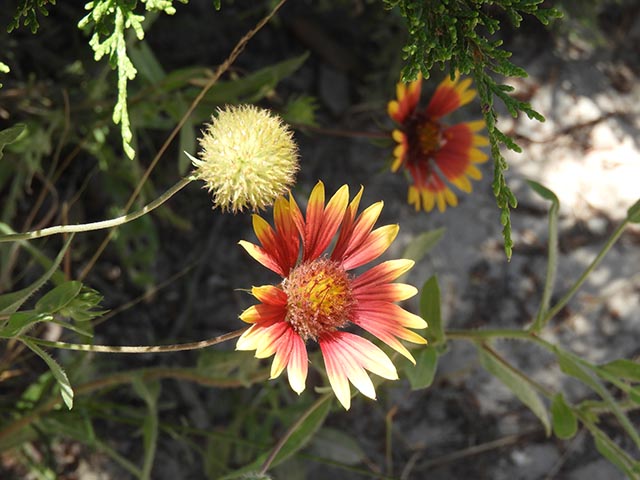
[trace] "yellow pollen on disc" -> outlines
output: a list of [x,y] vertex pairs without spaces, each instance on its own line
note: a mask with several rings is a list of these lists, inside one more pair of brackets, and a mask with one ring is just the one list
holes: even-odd
[[440,148],[441,140],[441,134],[439,125],[437,123],[430,121],[422,121],[416,127],[416,131],[419,144],[422,151],[425,155],[431,154],[431,153],[436,151]]
[[287,312],[286,321],[291,324],[295,332],[305,340],[310,339],[315,340],[324,333],[332,332],[346,325],[350,320],[355,302],[352,294],[350,280],[344,268],[337,262],[324,258],[320,258],[312,261],[303,263],[292,270],[290,274],[283,282],[283,289],[287,295]]

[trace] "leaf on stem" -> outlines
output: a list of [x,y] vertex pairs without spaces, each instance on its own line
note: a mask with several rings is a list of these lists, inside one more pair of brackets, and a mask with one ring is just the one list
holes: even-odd
[[526,379],[525,375],[510,365],[505,363],[486,350],[486,348],[480,348],[478,349],[481,364],[483,368],[493,375],[514,393],[516,397],[526,405],[541,421],[545,429],[546,434],[550,436],[551,430],[551,426],[546,408],[538,394]]
[[68,238],[60,252],[49,269],[36,281],[29,286],[19,291],[6,294],[0,296],[0,314],[10,314],[16,312],[24,302],[48,281],[57,270],[75,234],[71,234]]
[[432,276],[424,283],[420,299],[420,315],[429,324],[425,334],[426,339],[433,345],[444,342],[445,340],[445,335],[442,323],[440,304],[440,291],[436,275]]
[[420,349],[414,354],[416,362],[415,366],[409,362],[406,362],[405,374],[408,379],[411,386],[412,390],[418,390],[428,388],[433,382],[437,368],[439,355],[437,349],[430,345]]
[[553,430],[557,438],[566,439],[572,438],[576,434],[578,426],[577,418],[571,407],[566,402],[562,394],[560,393],[555,395],[551,404],[551,410]]
[[58,384],[60,387],[62,399],[70,411],[73,406],[74,393],[68,378],[65,372],[51,356],[30,340],[24,339],[20,339],[23,343],[37,355],[44,360],[51,371]]

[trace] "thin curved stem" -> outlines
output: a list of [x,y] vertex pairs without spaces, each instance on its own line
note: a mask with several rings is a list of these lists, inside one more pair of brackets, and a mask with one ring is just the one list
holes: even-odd
[[540,329],[565,306],[585,281],[591,272],[597,267],[604,257],[615,243],[623,232],[629,220],[624,220],[613,233],[599,253],[589,266],[584,271],[565,295],[551,308],[547,311],[540,323]]
[[187,343],[155,346],[156,345],[138,346],[113,346],[101,345],[79,344],[56,341],[50,341],[28,336],[24,336],[23,338],[44,347],[78,351],[86,351],[102,353],[116,353],[133,354],[156,353],[161,353],[181,351],[196,350],[215,345],[238,337],[247,330],[247,327],[203,341]]
[[[140,193],[144,185],[162,156],[176,137],[191,115],[210,89],[216,84],[219,79],[229,68],[235,61],[242,52],[249,41],[258,31],[262,29],[279,10],[287,0],[280,0],[276,6],[263,18],[258,22],[256,26],[242,37],[235,46],[227,58],[217,69],[211,78],[198,94],[180,120],[165,141],[143,174],[141,179],[128,201],[125,207],[125,211],[129,210]],[[113,237],[114,231],[109,231],[107,235],[80,274],[78,280],[82,281],[87,275]]]
[[0,236],[0,243],[22,240],[29,240],[57,234],[83,232],[111,228],[125,224],[138,218],[150,212],[164,203],[175,194],[191,182],[194,178],[189,175],[178,182],[157,198],[139,210],[113,219],[77,225],[60,225],[24,233],[11,234]]

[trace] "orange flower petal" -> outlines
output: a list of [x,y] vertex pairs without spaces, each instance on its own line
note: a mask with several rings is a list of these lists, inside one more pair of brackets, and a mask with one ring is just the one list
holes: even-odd
[[311,224],[313,243],[308,247],[309,251],[304,253],[307,258],[316,258],[320,256],[324,250],[328,247],[341,224],[343,220],[349,199],[348,185],[344,184],[332,197],[324,210],[320,224]]
[[284,321],[286,313],[284,306],[278,306],[266,304],[257,304],[246,309],[240,316],[241,320],[247,323],[259,323],[264,326],[267,326],[275,322]]
[[350,270],[365,264],[381,255],[391,244],[397,235],[399,229],[399,225],[386,225],[375,230],[350,254],[345,256],[343,265],[346,270]]
[[256,260],[264,266],[268,268],[283,277],[287,275],[286,274],[279,264],[277,260],[268,253],[262,248],[246,241],[242,240],[237,242]]
[[399,283],[394,283],[390,284],[377,285],[375,289],[370,288],[358,289],[354,289],[354,294],[357,298],[359,302],[378,301],[395,302],[405,300],[414,296],[418,293],[417,288],[411,285]]
[[379,285],[391,282],[405,273],[414,266],[415,262],[413,260],[405,259],[397,259],[384,262],[371,268],[355,279],[352,285],[354,290],[355,291],[366,288],[370,288]]
[[253,287],[251,292],[253,296],[257,298],[260,302],[276,306],[286,306],[287,302],[287,298],[286,293],[279,288],[271,285]]

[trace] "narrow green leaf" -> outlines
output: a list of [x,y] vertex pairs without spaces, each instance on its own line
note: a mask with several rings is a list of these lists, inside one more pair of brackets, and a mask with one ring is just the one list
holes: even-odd
[[527,184],[537,193],[546,200],[551,201],[554,205],[559,206],[559,200],[555,193],[549,189],[537,182],[529,179],[530,180],[526,180]]
[[571,408],[564,399],[561,393],[555,395],[551,404],[551,409],[553,430],[556,436],[562,439],[567,439],[571,438],[576,434],[578,426],[577,417]]
[[628,209],[627,214],[627,218],[629,222],[634,223],[640,223],[640,199],[637,201]]
[[36,324],[45,321],[50,321],[54,318],[50,315],[32,310],[22,311],[11,314],[6,324],[0,330],[0,338],[10,338],[15,337],[25,332]]
[[438,229],[422,233],[413,238],[402,254],[402,258],[414,260],[417,263],[440,241],[446,230],[445,228],[438,228]]
[[0,131],[0,161],[3,156],[3,151],[5,146],[12,143],[18,139],[18,138],[26,128],[26,124],[17,124],[11,127]]
[[35,308],[37,312],[53,314],[57,312],[66,306],[79,294],[82,287],[82,283],[78,281],[70,281],[56,287],[43,296],[36,304]]
[[24,302],[48,281],[57,270],[75,234],[70,234],[66,242],[51,266],[39,279],[29,286],[19,291],[6,294],[0,296],[0,314],[8,314],[16,312]]
[[419,350],[414,354],[416,361],[415,366],[408,361],[404,371],[410,383],[412,390],[416,390],[428,388],[433,382],[437,368],[438,362],[438,353],[437,349],[430,345]]
[[583,382],[591,388],[603,399],[626,432],[627,432],[637,446],[640,447],[640,435],[626,414],[620,407],[612,395],[597,378],[592,374],[590,370],[597,371],[597,367],[590,365],[585,361],[568,352],[555,347],[556,357],[560,367],[563,372]]
[[[272,468],[283,462],[304,447],[310,440],[323,423],[330,410],[332,402],[330,397],[315,408],[307,417],[300,426],[288,439],[271,464]],[[265,452],[250,464],[236,471],[224,476],[219,480],[229,480],[237,478],[244,478],[245,475],[258,472],[268,457],[271,452]]]
[[72,410],[74,394],[70,383],[66,374],[54,359],[37,345],[29,340],[22,338],[20,340],[37,355],[44,360],[51,371],[58,384],[60,387],[62,398],[69,410]]
[[485,350],[480,348],[479,353],[481,365],[490,373],[497,378],[514,393],[516,397],[526,405],[541,421],[545,429],[546,434],[550,436],[551,430],[551,426],[546,408],[539,395],[524,378],[524,375],[513,367],[503,363]]
[[639,477],[638,473],[633,471],[634,461],[624,452],[602,431],[598,430],[599,434],[594,435],[595,446],[599,453],[619,469],[626,474],[629,479],[638,479]]
[[548,231],[549,231],[548,248],[547,268],[545,282],[542,296],[536,318],[531,330],[538,333],[544,326],[545,322],[545,317],[548,311],[554,287],[557,269],[558,257],[558,217],[560,205],[558,197],[552,191],[540,184],[531,180],[526,180],[530,187],[543,198],[552,202],[549,212]]
[[617,377],[637,382],[640,382],[640,363],[626,359],[619,359],[598,367]]
[[445,341],[445,335],[442,323],[440,305],[440,291],[436,275],[432,276],[424,283],[420,299],[420,315],[429,324],[425,334],[428,341],[433,345],[440,343]]
[[314,436],[310,444],[311,453],[316,453],[321,456],[339,464],[354,466],[361,463],[366,459],[366,455],[354,437],[334,428],[322,427]]
[[157,401],[160,390],[160,382],[154,382],[148,383],[138,378],[133,381],[132,385],[137,394],[144,400],[147,406],[147,411],[143,423],[143,438],[144,456],[142,470],[140,477],[141,480],[150,480],[156,451],[159,427]]

